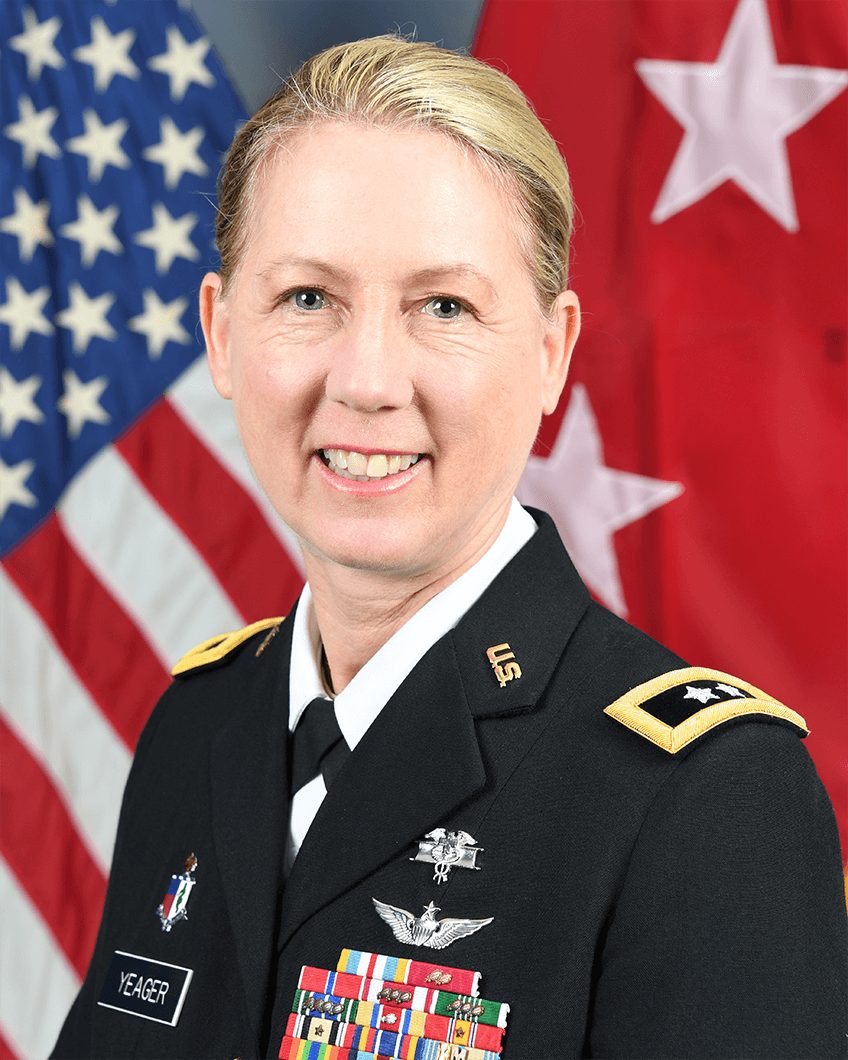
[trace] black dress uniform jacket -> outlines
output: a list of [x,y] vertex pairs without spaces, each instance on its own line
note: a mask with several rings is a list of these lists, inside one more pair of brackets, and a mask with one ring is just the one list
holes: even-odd
[[[510,1003],[504,1060],[580,1057],[834,1057],[846,1054],[846,922],[839,848],[833,812],[795,725],[762,714],[724,722],[672,754],[603,712],[634,687],[686,664],[591,600],[547,516],[535,512],[540,529],[459,623],[415,667],[357,746],[328,792],[285,884],[282,876],[288,807],[286,764],[290,622],[257,654],[264,632],[177,678],[157,706],[140,740],[125,795],[104,915],[89,972],[56,1046],[55,1057],[276,1057],[302,964],[334,969],[343,946],[481,971],[481,996]],[[97,1005],[115,950],[194,970],[178,1024],[173,1027]],[[373,898],[419,915],[433,901],[443,917],[494,918],[491,924],[439,951],[401,944],[374,910]],[[434,865],[411,860],[420,838],[436,827],[465,830],[481,848],[477,871],[454,869],[443,884],[434,881]],[[192,852],[198,861],[187,917],[165,932],[156,913],[171,879]],[[522,675],[500,685],[486,649],[508,643]]]

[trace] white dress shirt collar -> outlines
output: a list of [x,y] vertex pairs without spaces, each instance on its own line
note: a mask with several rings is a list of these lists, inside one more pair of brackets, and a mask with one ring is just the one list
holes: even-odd
[[[513,497],[507,521],[493,544],[472,567],[423,606],[378,651],[335,698],[335,712],[343,735],[350,748],[354,748],[399,686],[429,649],[446,633],[455,626],[505,566],[531,538],[537,529],[535,522]],[[301,595],[294,620],[290,670],[289,729],[293,731],[304,709],[313,698],[326,695],[320,676],[320,640],[310,635],[311,592],[307,583]]]

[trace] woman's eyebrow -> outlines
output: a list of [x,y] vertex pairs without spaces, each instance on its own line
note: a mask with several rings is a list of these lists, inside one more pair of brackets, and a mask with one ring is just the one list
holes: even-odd
[[354,274],[331,264],[320,259],[301,256],[293,256],[274,259],[258,271],[257,275],[262,279],[273,277],[275,273],[289,269],[306,269],[323,274],[323,275],[341,282],[350,282],[355,278]]
[[[482,284],[490,295],[495,296],[494,285],[487,275],[470,262],[450,262],[412,271],[402,276],[400,285],[407,286],[435,288],[449,280],[464,280]],[[355,272],[331,264],[319,258],[295,255],[272,260],[259,270],[257,275],[262,279],[271,278],[277,273],[289,269],[306,269],[342,283],[351,284],[355,283],[357,276]]]
[[414,271],[405,278],[405,282],[410,285],[435,288],[446,281],[458,279],[478,283],[485,286],[489,294],[495,296],[495,287],[487,275],[471,263],[461,262],[455,262]]

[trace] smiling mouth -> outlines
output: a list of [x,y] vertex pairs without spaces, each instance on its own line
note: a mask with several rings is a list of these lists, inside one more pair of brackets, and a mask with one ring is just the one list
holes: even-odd
[[372,481],[394,475],[406,470],[420,459],[421,454],[374,454],[367,456],[357,452],[338,449],[319,449],[318,453],[325,465],[335,474],[347,479],[362,482]]

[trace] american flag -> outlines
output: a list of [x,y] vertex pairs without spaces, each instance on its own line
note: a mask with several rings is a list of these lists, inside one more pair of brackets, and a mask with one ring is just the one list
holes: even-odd
[[189,648],[212,635],[288,609],[302,584],[296,551],[250,476],[227,407],[211,388],[198,337],[197,293],[203,270],[214,266],[214,178],[243,113],[224,71],[191,15],[176,3],[33,2],[0,4],[0,40],[3,44],[0,234],[3,274],[0,292],[0,633],[0,735],[3,763],[0,892],[3,926],[0,966],[0,1055],[24,1058],[46,1057],[87,966],[99,922],[122,791],[137,737],[176,660]]

